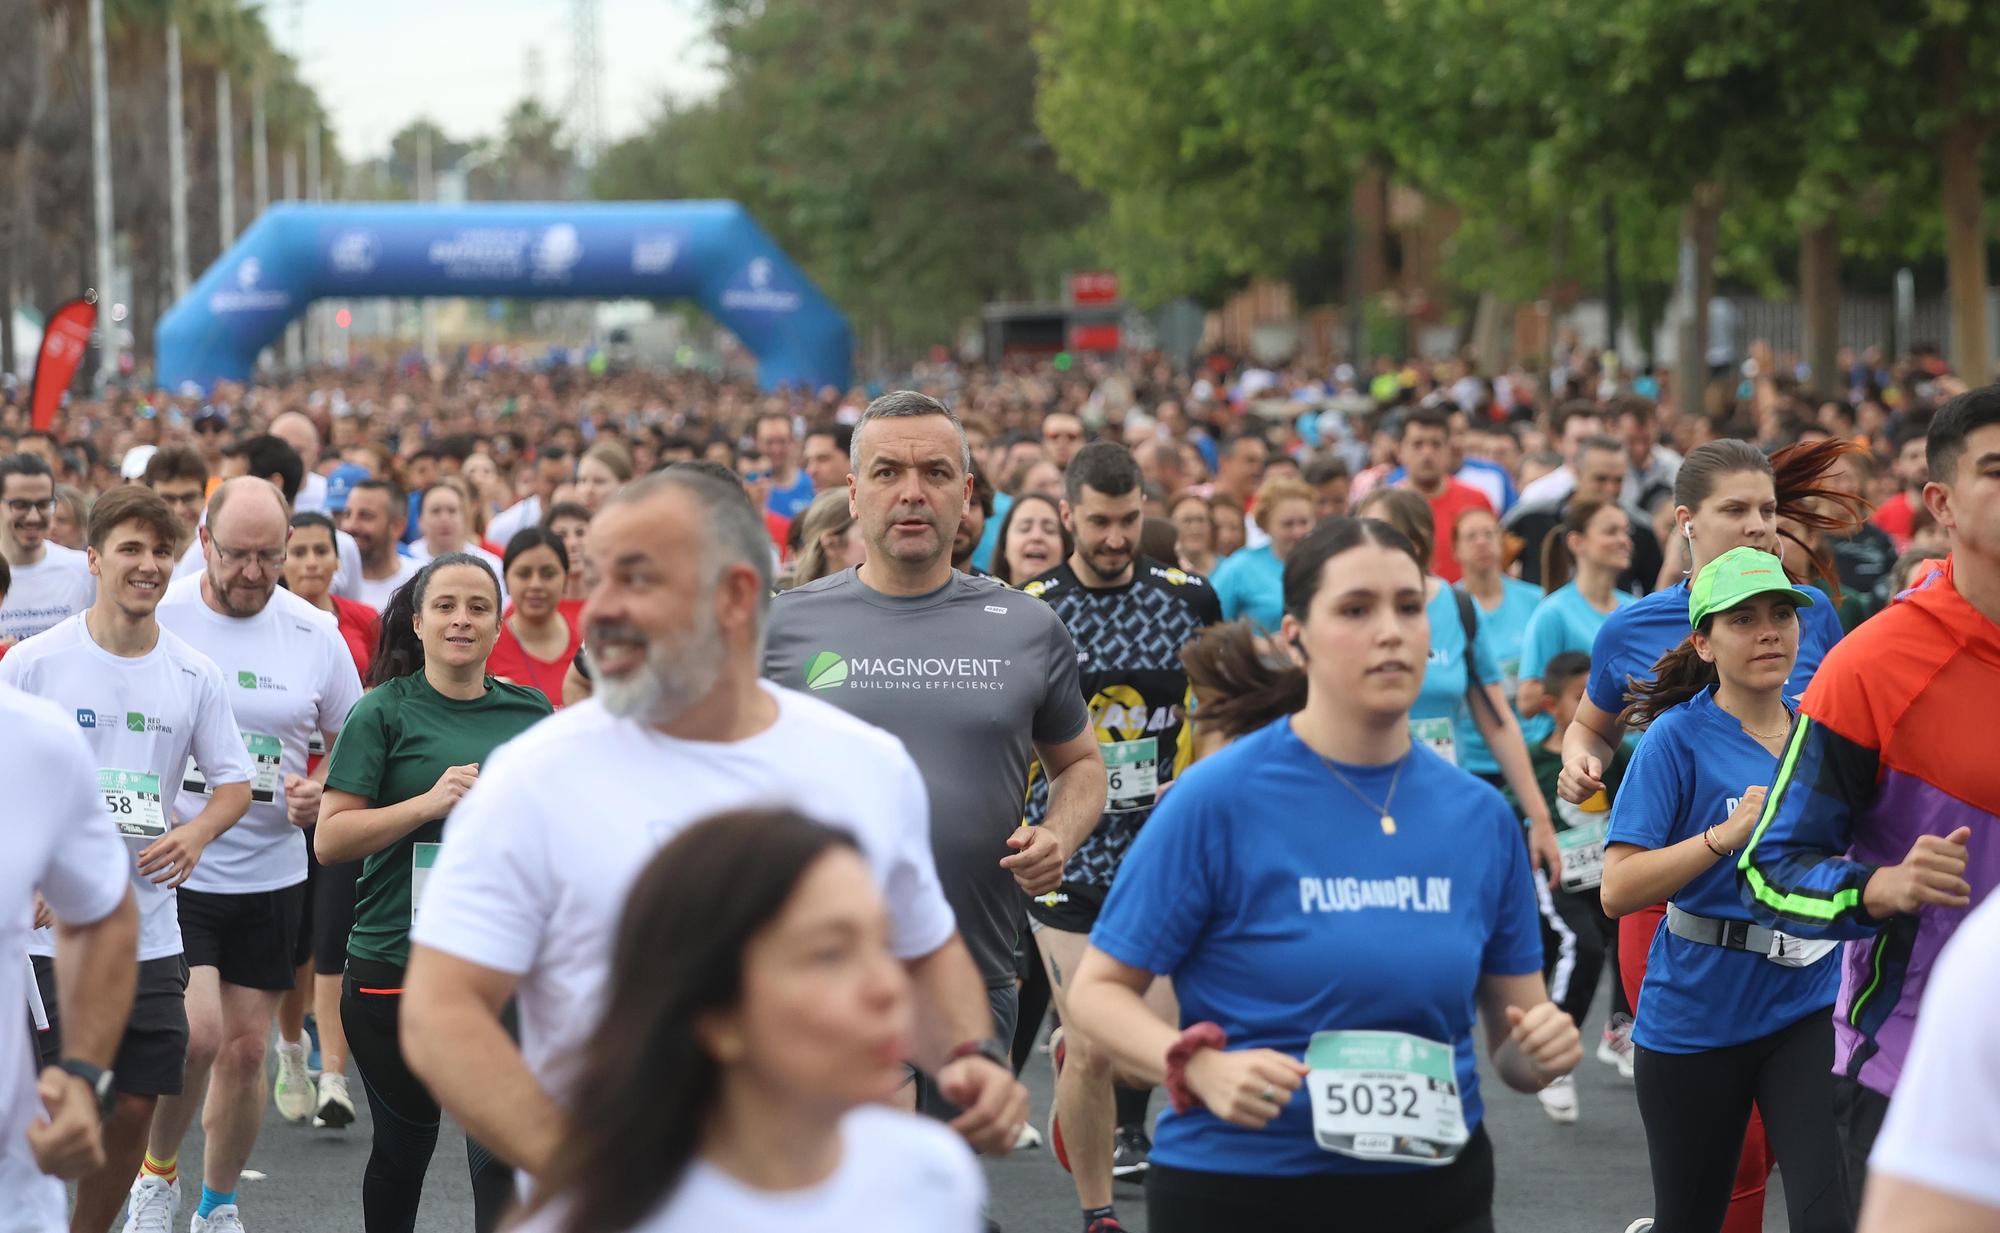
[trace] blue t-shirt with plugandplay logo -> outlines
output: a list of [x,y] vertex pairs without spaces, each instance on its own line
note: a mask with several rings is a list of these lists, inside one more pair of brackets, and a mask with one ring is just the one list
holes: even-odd
[[[1540,973],[1542,951],[1535,895],[1519,825],[1498,792],[1417,744],[1409,751],[1392,793],[1397,764],[1375,767],[1335,764],[1352,789],[1294,734],[1287,716],[1193,765],[1160,803],[1128,853],[1091,937],[1092,944],[1119,962],[1172,978],[1184,1026],[1210,1020],[1223,1028],[1231,1049],[1269,1048],[1302,1058],[1315,1031],[1382,1030],[1411,1033],[1453,1047],[1467,1130],[1477,1129],[1483,1116],[1475,1056],[1475,994],[1484,976]],[[1160,1116],[1151,1159],[1168,1167],[1269,1176],[1402,1172],[1427,1166],[1366,1162],[1320,1149],[1314,1140],[1308,1093],[1301,1086],[1270,1126],[1256,1132],[1229,1125],[1202,1109]],[[1395,821],[1392,835],[1380,823],[1383,804]]]

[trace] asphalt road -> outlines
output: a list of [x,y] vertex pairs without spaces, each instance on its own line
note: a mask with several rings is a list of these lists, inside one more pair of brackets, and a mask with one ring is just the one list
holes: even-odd
[[[1629,1084],[1588,1052],[1577,1077],[1582,1118],[1574,1125],[1560,1127],[1547,1118],[1534,1098],[1508,1092],[1496,1081],[1487,1081],[1487,1123],[1497,1156],[1496,1224],[1501,1233],[1621,1233],[1632,1219],[1650,1211],[1650,1188],[1641,1127]],[[249,1167],[265,1176],[240,1185],[240,1203],[248,1233],[338,1233],[362,1229],[359,1189],[368,1143],[366,1104],[360,1122],[341,1133],[285,1124],[271,1110]],[[1044,1148],[987,1164],[994,1215],[1007,1233],[1071,1233],[1080,1228],[1079,1210],[1068,1178]],[[422,1233],[470,1233],[471,1205],[462,1134],[448,1124],[439,1143],[416,1228]],[[1026,1074],[1038,1127],[1046,1118],[1052,1082],[1045,1055],[1038,1055]],[[1137,1185],[1118,1186],[1119,1217],[1133,1233],[1146,1230],[1143,1190]],[[1775,1177],[1765,1216],[1765,1230],[1786,1229],[1780,1185]],[[201,1132],[197,1126],[181,1156],[184,1177],[198,1177]],[[177,1227],[184,1229],[193,1201],[189,1199]]]

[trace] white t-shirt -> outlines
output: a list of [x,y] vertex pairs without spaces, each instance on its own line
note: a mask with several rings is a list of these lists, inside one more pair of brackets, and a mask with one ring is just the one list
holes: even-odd
[[33,892],[38,888],[59,918],[80,926],[100,921],[121,903],[131,863],[96,790],[95,764],[71,717],[55,704],[0,685],[0,780],[8,793],[6,859],[0,862],[0,1008],[0,1123],[0,1223],[3,1233],[45,1233],[66,1228],[66,1197],[62,1183],[39,1172],[25,1138],[30,1121],[43,1112],[35,1087],[32,1044],[26,1037],[29,969],[22,956],[31,936]]
[[[843,1156],[834,1173],[821,1184],[796,1191],[772,1192],[753,1188],[698,1158],[666,1201],[633,1227],[632,1233],[774,1233],[781,1230],[847,1233],[975,1233],[984,1228],[985,1180],[969,1148],[948,1128],[912,1114],[870,1105],[848,1113],[841,1124]],[[562,1227],[563,1204],[557,1203],[521,1224],[516,1233],[552,1233]]]
[[539,496],[530,496],[495,515],[489,522],[486,534],[488,541],[504,547],[515,534],[522,530],[539,524],[542,517],[542,504]]
[[521,1042],[525,1059],[545,1088],[560,1099],[568,1081],[569,1054],[594,1031],[605,995],[613,946],[629,889],[651,857],[686,826],[724,811],[756,807],[786,807],[853,833],[878,881],[891,917],[893,949],[904,959],[930,954],[952,937],[956,920],[941,890],[931,852],[928,795],[916,765],[898,739],[808,695],[761,683],[780,708],[779,720],[762,733],[734,743],[682,741],[634,720],[615,718],[596,700],[566,708],[495,751],[451,819],[423,896],[414,941],[519,978]]
[[1538,478],[1523,488],[1518,495],[1518,506],[1552,505],[1565,499],[1576,489],[1576,475],[1572,468],[1565,465]]
[[324,512],[328,484],[326,477],[308,469],[303,476],[293,507],[295,513]]
[[199,575],[205,568],[205,556],[200,541],[199,528],[176,564],[170,579],[177,580],[193,575]]
[[2000,895],[1991,896],[1960,925],[1929,976],[1917,1018],[1914,1038],[1885,1120],[1870,1157],[1870,1169],[1894,1175],[1965,1200],[2000,1209],[2000,1037],[1992,1028],[2000,1014],[2000,979],[1996,979],[1994,956],[2000,953]]
[[386,611],[390,599],[394,592],[421,569],[420,563],[399,553],[395,558],[398,567],[393,575],[379,580],[369,579],[357,568],[354,589],[348,597],[375,608],[378,613]]
[[358,599],[358,589],[362,575],[362,564],[358,544],[348,532],[336,530],[335,537],[337,565],[335,575],[329,586],[331,593],[350,599]]
[[[216,664],[168,629],[160,629],[155,647],[141,657],[115,656],[96,645],[81,613],[45,633],[16,646],[0,662],[0,681],[56,703],[74,722],[91,748],[102,806],[126,840],[131,878],[141,917],[138,958],[143,961],[183,953],[174,892],[137,873],[137,853],[192,815],[175,816],[175,788],[191,754],[212,783],[236,783],[251,780],[251,766]],[[37,930],[29,953],[53,955],[52,930]]]
[[23,640],[41,633],[90,606],[96,595],[96,581],[89,571],[87,554],[45,541],[43,558],[35,564],[11,566],[11,582],[0,610],[0,635]]
[[[297,885],[308,876],[304,833],[287,820],[283,776],[306,773],[307,747],[315,733],[326,733],[328,749],[362,691],[359,678],[335,619],[283,588],[277,589],[262,612],[251,618],[228,617],[213,610],[202,597],[200,575],[173,583],[157,609],[158,621],[221,666],[226,690],[252,764],[253,802],[245,816],[207,848],[186,887],[210,893],[249,894]],[[178,781],[176,809],[180,817],[192,818],[207,805],[207,782],[191,761]]]

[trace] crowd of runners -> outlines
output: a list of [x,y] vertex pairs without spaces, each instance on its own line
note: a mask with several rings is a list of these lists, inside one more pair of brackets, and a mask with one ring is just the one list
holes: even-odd
[[[123,392],[68,403],[49,432],[0,403],[0,764],[9,817],[0,1020],[0,1232],[236,1233],[259,1223],[239,1185],[266,1115],[372,1141],[332,1227],[411,1231],[442,1125],[464,1129],[477,1232],[990,1229],[981,1156],[1042,1146],[1070,1172],[1083,1233],[1114,1233],[1137,1180],[1155,1233],[1264,1227],[1470,1233],[1494,1228],[1489,1102],[1533,1098],[1556,1124],[1591,1124],[1572,1072],[1600,1064],[1631,1083],[1654,1186],[1627,1233],[1752,1233],[1775,1167],[1794,1231],[2000,1231],[2000,906],[2000,766],[1980,734],[2000,686],[2000,386],[1967,390],[1936,362],[1852,358],[1815,390],[1766,364],[1718,379],[1698,417],[1579,352],[1552,370],[1482,374],[1463,362],[1265,371],[1231,359],[917,368],[896,389],[775,392],[692,373],[410,367],[301,376],[186,398]],[[1046,1036],[1054,1101],[1034,1110],[1019,1076]]]

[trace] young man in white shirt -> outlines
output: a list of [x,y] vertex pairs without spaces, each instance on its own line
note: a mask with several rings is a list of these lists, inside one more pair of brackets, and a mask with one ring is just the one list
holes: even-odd
[[[201,1219],[236,1205],[237,1183],[262,1121],[266,1043],[277,1004],[309,950],[300,947],[307,904],[304,828],[317,819],[321,782],[306,776],[308,744],[322,733],[329,749],[362,691],[358,675],[334,620],[277,585],[285,557],[289,512],[279,490],[261,477],[225,480],[210,499],[199,537],[204,572],[172,584],[158,610],[159,623],[222,666],[232,708],[253,766],[252,803],[242,820],[214,842],[179,893],[179,916],[190,977],[186,1000],[190,1040],[182,1093],[162,1098],[153,1118],[146,1161],[132,1187],[127,1227],[146,1228],[145,1213],[164,1209],[170,1225],[178,1207],[178,1150],[198,1111],[204,1114]],[[303,1044],[280,1045],[281,1113],[296,1122],[312,1111]],[[191,763],[178,785],[178,813],[198,813],[208,795],[207,781]]]
[[[140,911],[138,991],[114,1063],[117,1104],[104,1123],[106,1164],[81,1181],[71,1228],[78,1233],[107,1230],[140,1163],[156,1099],[181,1091],[188,1035],[184,996],[188,975],[177,918],[175,889],[194,872],[207,846],[243,816],[251,801],[251,768],[216,664],[157,623],[155,612],[171,575],[179,533],[174,515],[156,493],[127,485],[102,495],[92,510],[87,558],[99,590],[90,608],[12,649],[0,664],[0,681],[57,703],[74,721],[91,747],[102,801],[133,855],[132,884]],[[182,820],[168,811],[190,755],[215,789],[203,809]],[[59,999],[52,963],[34,965],[44,1005]],[[28,948],[31,956],[53,959],[55,937],[42,928]]]
[[46,461],[36,454],[22,453],[0,459],[0,552],[10,567],[12,582],[0,610],[0,637],[22,640],[34,636],[89,606],[96,590],[83,554],[47,540],[55,506],[55,479]]
[[[568,1056],[592,1031],[603,1002],[610,951],[629,887],[658,847],[693,822],[725,810],[762,806],[790,807],[853,831],[888,900],[897,951],[909,968],[922,1012],[916,1059],[967,1112],[953,1125],[975,1145],[996,1153],[1010,1149],[1025,1113],[1025,1096],[996,1041],[983,983],[956,929],[930,854],[927,791],[915,764],[893,737],[810,697],[759,681],[759,651],[772,571],[762,518],[734,484],[692,469],[673,468],[629,484],[607,503],[589,528],[588,557],[595,582],[587,609],[597,693],[498,750],[452,818],[423,899],[405,986],[401,1040],[411,1067],[470,1134],[531,1177],[545,1168],[563,1131]],[[518,1048],[500,1026],[499,1011],[517,992],[522,1025]]]
[[398,550],[408,518],[407,500],[402,489],[391,480],[371,479],[357,483],[349,494],[341,526],[355,540],[360,551],[362,572],[352,597],[382,612],[395,591],[417,573],[422,566]]
[[200,572],[203,561],[196,531],[208,494],[209,471],[200,454],[190,446],[170,445],[161,448],[148,458],[141,482],[164,499],[185,531],[184,548],[173,572],[176,579]]
[[[69,715],[53,704],[0,685],[0,730],[10,735],[0,747],[0,782],[9,786],[8,859],[0,864],[0,967],[0,1003],[12,1011],[0,1019],[0,1095],[0,1190],[9,1227],[52,1231],[64,1227],[67,1199],[61,1179],[76,1179],[103,1165],[102,1116],[115,1080],[111,1067],[130,1008],[136,976],[137,912],[129,886],[129,859],[97,791],[93,758]],[[30,943],[31,903],[34,915],[53,915],[57,951],[70,975],[61,992],[63,1005],[45,1005],[17,957]],[[46,1053],[49,1062],[31,1069],[26,1063]],[[21,1034],[32,1026],[36,1038],[32,1045]]]

